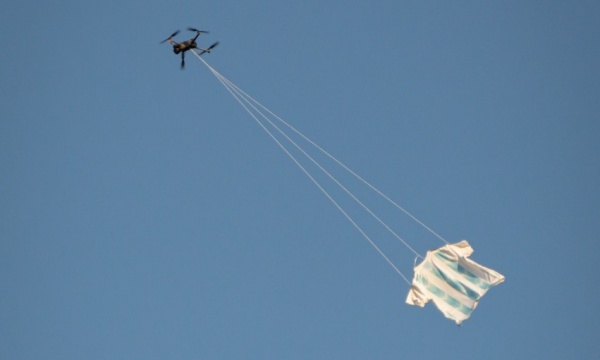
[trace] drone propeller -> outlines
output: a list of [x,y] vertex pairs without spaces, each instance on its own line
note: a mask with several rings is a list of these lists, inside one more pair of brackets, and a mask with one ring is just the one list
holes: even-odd
[[180,32],[180,30],[177,30],[166,39],[160,42],[161,43],[163,43],[170,40]]
[[216,46],[220,44],[219,43],[218,41],[209,46],[206,50],[209,51],[216,47]]
[[200,49],[202,50],[199,55],[201,55],[205,53],[210,53],[212,49],[219,45],[219,43],[218,41],[214,43],[207,48],[205,49]]
[[209,32],[210,31],[205,31],[196,29],[191,27],[188,27],[188,30],[191,31],[199,33],[204,33],[208,34]]

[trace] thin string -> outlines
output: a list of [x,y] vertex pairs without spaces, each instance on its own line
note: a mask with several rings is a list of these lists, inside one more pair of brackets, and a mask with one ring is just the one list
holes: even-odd
[[[239,92],[263,109],[291,130],[313,146],[340,166],[383,198],[397,208],[422,227],[447,245],[449,242],[427,225],[412,214],[407,210],[398,204],[370,183],[324,149],[312,140],[306,136],[294,127],[275,114],[255,99],[249,95],[225,78],[223,78],[229,85],[233,87]],[[210,67],[205,61],[206,65]]]
[[[401,242],[406,247],[414,253],[418,257],[422,258],[424,257],[420,254],[395,232],[382,220],[359,199],[341,183],[329,172],[292,139],[283,131],[249,101],[242,95],[241,98],[272,126],[307,158],[325,174],[338,186],[343,190],[357,203],[375,219],[389,232]],[[227,79],[221,78],[224,81],[229,83]],[[223,76],[219,74],[218,76]],[[237,89],[235,89],[236,93]]]
[[[403,274],[385,254],[366,233],[320,184],[275,136],[265,126],[247,106],[240,100],[243,99],[251,106],[268,122],[278,130],[293,144],[302,151],[302,153],[310,159],[342,188],[357,201],[362,205],[362,203],[355,197],[326,171],[294,142],[277,127],[266,117],[252,105],[248,101],[241,92],[238,92],[238,88],[229,84],[233,84],[213,68],[192,49],[195,56],[204,63],[211,72],[254,120],[276,143],[285,153],[317,187],[334,205],[363,236],[371,245],[386,261],[404,280],[407,284],[411,284],[407,277]],[[402,242],[418,256],[420,255],[403,241]],[[362,206],[378,219],[374,214],[363,205]]]

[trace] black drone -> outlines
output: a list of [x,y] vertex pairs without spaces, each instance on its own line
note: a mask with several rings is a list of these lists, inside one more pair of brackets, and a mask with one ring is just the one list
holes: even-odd
[[210,53],[213,48],[217,46],[219,42],[214,43],[205,49],[197,46],[196,40],[200,35],[202,33],[209,33],[208,31],[204,31],[195,29],[190,27],[188,30],[194,32],[196,32],[196,36],[192,39],[181,42],[177,42],[172,39],[181,31],[178,30],[176,31],[166,39],[160,43],[169,42],[173,47],[173,53],[177,54],[181,53],[181,69],[183,69],[185,65],[185,52],[191,49],[198,49],[202,51],[198,55],[202,55],[205,53]]

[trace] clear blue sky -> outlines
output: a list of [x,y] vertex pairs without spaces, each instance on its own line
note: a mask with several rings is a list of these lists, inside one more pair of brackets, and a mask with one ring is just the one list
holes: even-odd
[[[483,359],[590,359],[600,353],[597,267],[600,248],[600,100],[600,3],[596,1],[296,1],[61,1],[57,2],[5,1],[0,6],[1,51],[0,68],[0,359]],[[429,304],[424,310],[403,304],[409,287],[240,107],[202,63],[190,55],[185,72],[168,46],[157,43],[175,30],[191,26],[212,31],[199,39],[204,46],[219,39],[221,46],[204,58],[217,70],[348,165],[452,243],[467,238],[475,250],[472,259],[505,275],[508,281],[492,289],[460,329]],[[443,244],[391,208],[376,202],[374,208],[421,254]],[[372,234],[403,272],[412,277],[414,255],[373,227]]]

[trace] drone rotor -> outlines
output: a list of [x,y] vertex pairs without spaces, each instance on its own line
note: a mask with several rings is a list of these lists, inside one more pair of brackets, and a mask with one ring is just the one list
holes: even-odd
[[188,30],[191,31],[199,33],[203,33],[208,34],[209,32],[210,31],[205,31],[196,29],[191,27],[188,27]]
[[214,43],[207,48],[205,49],[200,49],[202,50],[199,55],[201,55],[205,53],[210,53],[212,49],[219,45],[219,43],[218,41]]
[[170,40],[177,35],[180,31],[181,30],[177,30],[166,39],[160,42],[161,43],[163,43]]

